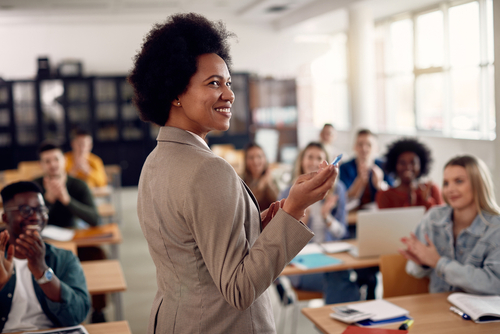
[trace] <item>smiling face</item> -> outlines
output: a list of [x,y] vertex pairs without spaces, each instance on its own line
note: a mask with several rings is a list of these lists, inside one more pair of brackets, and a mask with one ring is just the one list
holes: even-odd
[[396,165],[396,172],[398,177],[402,183],[407,184],[411,183],[411,182],[419,177],[420,173],[420,160],[417,154],[413,152],[402,152],[398,157]]
[[246,158],[246,163],[248,170],[251,174],[254,179],[260,177],[263,173],[266,166],[266,158],[264,153],[262,149],[258,147],[252,147],[247,151]]
[[[15,241],[21,234],[25,234],[28,229],[36,230],[36,227],[38,227],[39,234],[45,226],[48,219],[48,215],[32,210],[33,214],[28,217],[24,217],[19,210],[15,210],[21,206],[26,205],[32,208],[39,208],[45,206],[43,198],[41,193],[33,192],[25,192],[14,195],[14,197],[6,203],[4,203],[5,207],[5,211],[2,216],[3,221],[7,224],[7,229],[10,235],[10,244],[16,245]],[[25,258],[18,254],[14,256],[21,259]]]
[[204,138],[208,132],[214,130],[223,131],[228,130],[230,123],[231,113],[230,109],[235,97],[231,89],[231,80],[229,71],[226,64],[222,58],[215,54],[204,54],[198,57],[197,67],[197,71],[191,78],[185,92],[178,97],[178,99],[173,101],[169,119],[166,124],[184,129],[195,133]]
[[461,166],[452,165],[445,168],[443,175],[443,196],[449,205],[456,210],[462,210],[470,208],[475,208],[474,196],[472,188],[472,184],[465,168]]
[[318,171],[319,170],[319,166],[322,161],[326,160],[326,155],[324,151],[318,147],[312,146],[307,149],[304,153],[302,160],[302,169],[305,174]]

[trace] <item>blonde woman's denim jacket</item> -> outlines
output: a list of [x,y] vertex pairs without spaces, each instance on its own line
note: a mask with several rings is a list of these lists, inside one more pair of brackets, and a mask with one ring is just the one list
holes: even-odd
[[435,268],[425,268],[411,261],[407,262],[406,269],[407,273],[418,278],[429,276],[430,280],[429,289],[431,293],[455,291],[463,291],[468,293],[494,295],[500,294],[500,216],[490,214],[483,211],[482,217],[478,214],[469,227],[460,232],[455,243],[453,235],[452,208],[448,206],[431,208],[417,227],[415,233],[419,240],[426,244],[425,234],[427,234],[436,247],[441,257]]

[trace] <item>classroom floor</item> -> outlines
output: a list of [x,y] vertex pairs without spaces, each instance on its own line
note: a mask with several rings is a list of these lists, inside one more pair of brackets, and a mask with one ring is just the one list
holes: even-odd
[[[122,189],[121,195],[122,205],[122,224],[123,244],[120,245],[120,258],[127,284],[127,291],[123,293],[124,312],[125,320],[128,320],[132,333],[137,334],[141,334],[146,333],[151,305],[157,289],[155,267],[149,253],[146,240],[144,238],[138,221],[136,208],[137,194],[137,187],[128,187]],[[315,334],[319,333],[310,322],[299,311],[296,333],[305,334]],[[294,333],[291,327],[293,316],[293,310],[289,306],[286,311],[287,319],[284,333]],[[108,298],[109,305],[106,309],[106,315],[108,320],[113,320],[113,306],[111,303],[111,298]],[[322,306],[321,300],[315,300],[310,304],[306,302],[300,303],[300,307]],[[277,300],[272,298],[275,308],[275,317],[278,310]]]

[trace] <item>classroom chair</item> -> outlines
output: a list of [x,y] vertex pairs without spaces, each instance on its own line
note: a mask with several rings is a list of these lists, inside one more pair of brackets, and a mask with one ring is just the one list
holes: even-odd
[[407,274],[405,268],[407,260],[401,254],[390,254],[380,256],[380,270],[382,275],[383,287],[383,297],[385,298],[424,293],[428,293],[429,278],[418,279]]

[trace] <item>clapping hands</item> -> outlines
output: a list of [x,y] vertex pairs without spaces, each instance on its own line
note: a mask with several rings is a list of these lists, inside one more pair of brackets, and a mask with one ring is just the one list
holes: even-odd
[[[2,289],[12,276],[14,264],[13,260],[14,254],[14,245],[11,245],[6,249],[10,237],[9,232],[6,230],[0,233],[0,290]],[[7,252],[7,256],[5,256],[5,252]]]
[[424,265],[434,268],[436,267],[439,260],[440,256],[435,246],[430,239],[426,233],[425,237],[427,244],[427,246],[419,240],[413,232],[409,238],[405,237],[400,240],[407,246],[407,250],[399,250],[399,253],[403,255],[407,259],[412,261],[421,266]]

